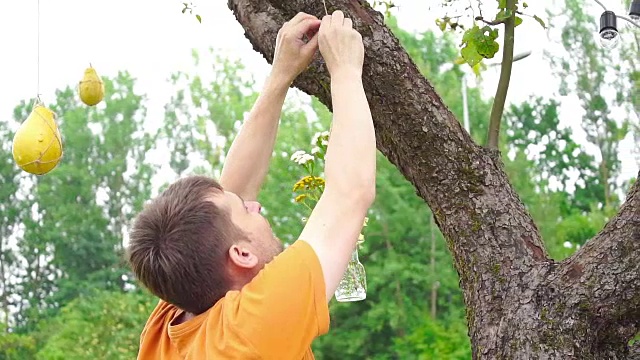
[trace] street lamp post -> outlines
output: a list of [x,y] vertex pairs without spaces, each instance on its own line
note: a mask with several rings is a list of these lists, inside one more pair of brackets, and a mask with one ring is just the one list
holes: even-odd
[[[463,110],[463,122],[465,130],[470,134],[469,111],[468,106],[467,83],[467,73],[465,72],[462,78],[462,88]],[[525,51],[527,52],[520,53],[514,56],[513,61],[514,62],[521,60],[531,55],[532,51]],[[488,64],[488,67],[493,67],[498,66],[502,64],[501,62],[494,63]]]

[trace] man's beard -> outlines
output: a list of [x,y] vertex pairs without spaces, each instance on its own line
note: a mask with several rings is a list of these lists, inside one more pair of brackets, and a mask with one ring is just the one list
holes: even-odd
[[282,241],[274,235],[274,238],[277,243],[278,254],[284,251],[284,245]]
[[273,254],[272,259],[274,258],[284,251],[284,244],[276,237],[274,237],[274,241]]
[[263,267],[267,263],[271,262],[278,255],[283,252],[284,246],[282,242],[277,237],[273,236],[272,243],[262,249],[261,254],[261,260]]

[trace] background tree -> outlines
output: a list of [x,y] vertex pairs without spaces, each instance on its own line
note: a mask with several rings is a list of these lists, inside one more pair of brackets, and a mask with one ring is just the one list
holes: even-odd
[[[621,107],[631,115],[630,118],[640,119],[640,61],[637,55],[640,48],[640,32],[631,30],[633,31],[624,30],[622,35],[623,41],[619,44],[620,50],[621,64],[619,76],[616,80],[622,84],[616,84],[617,89],[616,93],[615,104]],[[630,122],[630,131],[632,131],[634,142],[634,150],[637,164],[640,165],[640,121]],[[623,0],[623,9],[629,9],[631,4],[631,0]]]
[[136,358],[138,352],[140,333],[149,315],[156,305],[158,301],[144,292],[120,292],[103,290],[95,292],[88,292],[77,297],[63,307],[58,315],[40,324],[38,331],[51,334],[44,346],[38,349],[34,359],[51,360],[77,360],[90,358],[101,359],[131,359]]
[[[560,95],[565,96],[570,93],[578,97],[584,111],[581,124],[588,142],[597,149],[599,163],[596,169],[597,180],[588,190],[583,183],[580,192],[592,191],[591,196],[597,196],[602,206],[607,209],[618,204],[620,200],[615,192],[617,185],[616,179],[620,171],[620,161],[618,157],[619,144],[627,135],[630,122],[629,105],[638,101],[633,98],[635,84],[628,79],[629,66],[633,66],[633,59],[627,63],[619,53],[604,49],[596,41],[593,30],[596,19],[588,14],[589,8],[582,0],[568,0],[560,10],[561,15],[550,14],[551,21],[566,22],[565,26],[556,30],[552,35],[558,37],[562,46],[572,57],[561,57],[547,54],[561,82]],[[631,50],[625,46],[622,50],[638,54],[638,48]],[[616,110],[622,110],[615,118]]]

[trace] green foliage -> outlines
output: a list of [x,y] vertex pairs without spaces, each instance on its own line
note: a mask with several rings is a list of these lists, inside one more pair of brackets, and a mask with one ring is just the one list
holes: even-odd
[[416,327],[413,331],[402,338],[398,338],[397,343],[399,358],[406,359],[417,359],[421,360],[442,359],[469,359],[472,357],[470,344],[467,334],[467,328],[465,324],[459,321],[447,322],[438,322],[431,319],[425,314],[422,320],[422,326]]
[[[18,273],[20,266],[20,257],[13,244],[23,228],[22,219],[27,218],[32,202],[27,199],[23,199],[23,194],[19,193],[20,185],[20,170],[14,163],[11,148],[13,134],[8,131],[8,127],[0,126],[0,256],[0,324],[10,324],[10,305],[13,300],[13,295],[19,292],[19,279],[12,274]],[[15,358],[6,354],[7,359]],[[8,344],[6,349],[11,349]]]
[[[210,48],[211,61],[214,65],[210,80],[204,80],[199,76],[178,72],[172,75],[170,81],[178,89],[165,107],[165,119],[160,130],[160,138],[164,140],[162,144],[168,146],[170,153],[170,166],[179,175],[192,171],[206,172],[221,165],[225,154],[231,144],[231,136],[236,130],[245,114],[255,101],[257,96],[251,88],[253,79],[242,79],[239,74],[245,70],[240,61],[225,61]],[[190,164],[189,155],[196,152],[202,159],[194,168],[189,168]],[[200,64],[200,55],[193,51],[192,57],[196,66]],[[214,146],[218,140],[224,141],[223,146]],[[184,141],[167,141],[180,137]]]
[[526,103],[511,106],[506,118],[506,138],[511,155],[505,163],[506,170],[512,183],[540,229],[548,250],[553,258],[560,260],[572,254],[579,246],[583,245],[599,231],[614,212],[613,208],[600,209],[597,204],[604,204],[604,192],[595,157],[586,153],[584,147],[574,142],[574,138],[571,130],[560,126],[558,110],[559,104],[553,99],[547,100],[537,97]]
[[[632,119],[634,95],[637,91],[629,76],[634,71],[638,56],[638,49],[622,47],[621,57],[603,48],[597,43],[593,34],[594,18],[589,14],[584,0],[566,0],[562,14],[550,16],[567,24],[558,31],[551,33],[559,40],[567,54],[553,55],[547,54],[553,69],[561,81],[560,94],[565,95],[571,93],[577,96],[584,111],[580,120],[587,139],[597,150],[599,161],[593,164],[596,169],[595,175],[599,178],[600,207],[615,207],[619,205],[621,192],[617,192],[617,178],[620,173],[620,160],[618,156],[619,144],[636,124],[629,123]],[[589,201],[580,205],[583,210],[589,209]],[[616,62],[621,65],[613,66]]]
[[15,360],[32,359],[36,350],[36,341],[32,335],[28,334],[18,334],[9,332],[5,324],[0,323],[0,360]]
[[[513,150],[531,157],[535,156],[534,165],[538,170],[536,182],[548,187],[551,181],[555,182],[559,190],[567,192],[567,204],[560,204],[565,214],[572,209],[578,209],[584,211],[590,211],[591,203],[604,203],[604,192],[598,172],[598,165],[594,156],[588,154],[583,146],[575,143],[572,129],[561,127],[558,109],[560,104],[554,99],[547,100],[538,97],[517,106],[513,104],[506,116],[507,130],[507,140]],[[577,188],[570,194],[568,193],[572,187]],[[578,179],[573,179],[573,174],[577,174]]]
[[57,316],[41,324],[40,333],[49,334],[46,345],[39,350],[36,355],[36,360],[111,359],[115,360],[135,359],[138,351],[140,334],[149,315],[157,303],[157,299],[145,293],[131,293],[100,291],[82,295],[65,305]]
[[477,64],[484,58],[492,58],[499,49],[499,44],[495,41],[498,37],[498,30],[487,26],[480,28],[477,25],[466,31],[462,39],[462,42],[464,46],[461,50],[461,54],[468,64],[473,67]]
[[[462,63],[466,63],[472,68],[482,63],[483,59],[492,59],[499,49],[498,39],[499,39],[498,27],[504,24],[509,19],[513,18],[515,28],[524,22],[523,18],[528,17],[539,23],[542,27],[546,28],[545,22],[539,15],[527,13],[528,3],[515,0],[511,7],[506,0],[498,0],[485,3],[478,1],[477,5],[480,15],[476,16],[474,5],[452,0],[443,2],[443,7],[447,9],[447,15],[436,19],[436,24],[442,32],[461,33],[462,39],[460,53]],[[482,14],[487,11],[486,6],[496,5],[497,12],[492,20],[486,19]],[[458,5],[456,10],[450,12]],[[480,27],[479,22],[485,26]]]
[[[510,178],[540,229],[550,254],[557,260],[564,259],[598,233],[619,207],[624,190],[615,191],[620,165],[618,155],[618,145],[628,131],[630,125],[624,117],[622,121],[612,116],[614,99],[606,96],[612,69],[605,64],[612,62],[611,55],[607,53],[593,40],[592,27],[593,18],[584,13],[584,2],[580,0],[565,1],[567,23],[563,27],[552,29],[560,34],[562,45],[570,56],[560,55],[548,55],[561,81],[560,93],[566,95],[571,92],[577,96],[583,106],[582,126],[591,145],[598,150],[599,156],[590,154],[584,145],[576,144],[574,130],[562,126],[559,117],[559,104],[556,100],[536,97],[525,103],[512,106],[506,114],[506,128],[504,132],[510,159],[505,164]],[[620,83],[620,87],[628,87],[628,83]],[[626,79],[623,72],[619,77]]]

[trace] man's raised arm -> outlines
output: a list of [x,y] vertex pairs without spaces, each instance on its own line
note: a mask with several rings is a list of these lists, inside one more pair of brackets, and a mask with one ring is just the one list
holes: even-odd
[[342,11],[335,11],[333,15],[324,17],[319,32],[319,46],[331,76],[331,87],[334,115],[326,157],[325,173],[326,181],[325,190],[301,234],[300,239],[309,243],[315,251],[322,266],[325,281],[327,301],[331,299],[342,277],[363,225],[365,216],[375,197],[376,157],[375,133],[372,118],[362,83],[362,69],[364,54],[364,49],[361,36],[352,26],[352,20],[344,18]]
[[[282,27],[278,35],[272,70],[255,104],[230,148],[225,161],[220,179],[221,185],[228,191],[234,192],[246,201],[257,200],[257,196],[266,176],[274,146],[283,105],[288,89],[293,81],[310,63],[318,47],[317,38],[317,32],[320,22],[315,16],[299,13]],[[306,43],[302,40],[305,34],[310,40]]]

